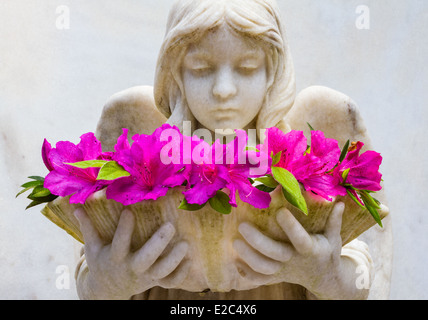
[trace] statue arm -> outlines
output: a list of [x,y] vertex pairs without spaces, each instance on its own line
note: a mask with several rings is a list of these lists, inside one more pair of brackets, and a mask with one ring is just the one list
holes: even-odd
[[153,87],[147,86],[138,86],[120,92],[115,94],[106,102],[100,119],[97,126],[96,135],[101,142],[103,146],[104,151],[113,151],[115,145],[118,137],[122,134],[122,129],[125,128],[129,129],[129,138],[136,134],[152,134],[154,130],[167,121],[157,108],[154,101],[153,92]]
[[[308,123],[316,130],[320,130],[324,132],[327,137],[338,140],[339,146],[343,146],[349,138],[352,141],[361,141],[365,144],[364,150],[373,150],[372,144],[367,129],[361,116],[357,105],[352,99],[341,93],[325,87],[315,86],[303,90],[296,98],[295,104],[286,117],[283,122],[288,125],[292,129],[305,131],[305,135],[310,136]],[[370,290],[369,299],[389,299],[390,282],[392,269],[392,234],[391,217],[389,214],[383,221],[383,229],[375,225],[358,238],[368,244],[370,253],[373,259],[375,273]],[[382,190],[375,195],[383,204],[387,206],[387,202],[384,190]]]

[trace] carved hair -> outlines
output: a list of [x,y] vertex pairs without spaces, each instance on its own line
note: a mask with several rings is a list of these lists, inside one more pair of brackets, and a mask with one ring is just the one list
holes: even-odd
[[155,100],[158,108],[169,119],[169,123],[178,126],[181,130],[183,121],[196,122],[183,96],[183,83],[181,77],[181,67],[183,59],[189,45],[198,42],[209,31],[226,24],[234,31],[259,43],[266,51],[268,58],[268,88],[263,106],[258,116],[257,123],[257,129],[263,129],[277,125],[285,116],[294,102],[296,90],[294,75],[294,68],[291,56],[282,26],[276,2],[272,0],[176,0],[172,8],[169,16],[165,38],[160,53],[157,65],[155,84]]

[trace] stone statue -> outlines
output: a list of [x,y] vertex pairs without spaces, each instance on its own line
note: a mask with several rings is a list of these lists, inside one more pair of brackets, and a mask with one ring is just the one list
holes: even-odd
[[[343,144],[349,139],[353,141],[364,141],[366,149],[371,147],[368,134],[354,102],[345,95],[325,87],[311,87],[296,95],[293,64],[278,9],[274,0],[179,0],[174,3],[169,17],[166,34],[157,65],[154,88],[145,86],[132,88],[116,94],[107,102],[97,128],[97,135],[106,151],[111,150],[122,133],[122,128],[128,128],[131,136],[137,133],[151,134],[157,127],[167,122],[182,129],[185,121],[190,122],[193,130],[204,128],[212,132],[218,129],[261,129],[275,126],[286,132],[292,129],[309,132],[307,123]],[[389,294],[392,244],[390,217],[383,219],[384,229],[374,226],[357,239],[343,247],[340,236],[341,218],[344,208],[344,204],[339,203],[334,206],[324,234],[309,234],[286,208],[279,208],[275,213],[280,230],[289,241],[273,240],[251,223],[245,221],[236,226],[240,238],[230,240],[230,250],[234,250],[236,277],[240,277],[240,290],[226,289],[219,293],[209,288],[196,288],[193,292],[177,289],[188,277],[193,262],[187,241],[179,241],[165,250],[177,231],[173,223],[165,222],[138,251],[130,252],[131,234],[135,224],[135,217],[126,209],[120,218],[112,243],[105,247],[84,210],[78,209],[76,213],[86,245],[76,273],[79,296],[84,299],[108,298],[121,299],[338,299],[387,299]],[[370,284],[359,286],[360,269],[369,272]],[[282,278],[278,282],[278,270],[287,270],[281,273]],[[385,203],[382,192],[379,199]]]

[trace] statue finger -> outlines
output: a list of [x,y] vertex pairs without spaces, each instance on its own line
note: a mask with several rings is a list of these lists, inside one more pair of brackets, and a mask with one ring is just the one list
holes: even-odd
[[86,257],[90,257],[96,255],[99,251],[104,245],[104,244],[100,237],[98,232],[89,217],[86,212],[83,208],[79,208],[73,212],[75,216],[79,222],[80,226],[80,230],[83,236],[85,244],[85,253]]
[[122,260],[124,258],[129,254],[131,247],[132,236],[135,225],[135,220],[134,216],[132,212],[128,210],[124,210],[121,215],[119,221],[118,225],[113,238],[111,249],[111,256],[113,260],[118,261]]
[[246,263],[255,271],[262,274],[269,275],[274,274],[280,270],[282,263],[263,256],[257,252],[246,243],[241,240],[235,240],[233,243],[233,247],[241,259]]
[[186,255],[188,250],[188,246],[187,242],[183,241],[175,245],[173,249],[167,254],[159,259],[156,263],[152,265],[148,271],[154,279],[161,279],[166,277],[172,273],[179,265]]
[[165,223],[160,229],[156,231],[150,239],[135,253],[131,263],[132,263],[132,267],[136,273],[142,273],[151,267],[163,252],[172,239],[175,233],[175,227],[170,223]]
[[272,282],[272,276],[258,273],[253,270],[249,266],[244,263],[240,261],[236,261],[235,265],[238,273],[241,278],[247,282],[249,282],[256,287],[263,286],[261,285],[266,285]]
[[161,287],[166,288],[178,288],[187,278],[192,264],[190,260],[184,259],[174,271],[170,274],[164,278],[158,280],[158,283]]
[[274,240],[260,232],[256,227],[249,223],[243,223],[237,228],[246,241],[255,249],[264,255],[272,259],[277,261],[284,262],[289,261],[293,255],[294,249],[288,244],[279,242]]
[[341,232],[342,220],[343,214],[345,207],[344,203],[340,202],[336,204],[335,205],[327,221],[325,231],[325,236],[331,244],[339,244],[340,242],[340,248],[342,245]]
[[311,236],[303,227],[288,209],[283,208],[278,211],[277,216],[277,221],[280,226],[286,234],[294,247],[299,253],[305,255],[310,253],[313,249],[313,240]]

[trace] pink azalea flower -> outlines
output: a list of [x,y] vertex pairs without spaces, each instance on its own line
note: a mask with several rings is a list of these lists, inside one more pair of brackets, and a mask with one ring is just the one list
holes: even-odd
[[[256,208],[263,209],[268,208],[271,202],[271,198],[269,192],[264,192],[258,189],[251,184],[248,178],[257,178],[263,176],[268,173],[270,168],[272,159],[267,154],[260,151],[246,150],[248,139],[246,132],[242,130],[236,130],[237,137],[231,142],[224,146],[224,153],[229,176],[229,180],[227,187],[230,191],[230,204],[235,207],[237,207],[235,194],[237,192],[242,201],[250,204]],[[233,161],[228,164],[226,160],[232,158],[233,155]],[[264,159],[269,161],[259,161]],[[258,170],[251,170],[256,168]]]
[[281,152],[281,156],[279,162],[274,166],[279,167],[286,169],[291,172],[293,168],[293,163],[302,157],[307,148],[307,140],[304,135],[303,131],[296,131],[294,130],[286,134],[275,126],[266,130],[266,140],[264,144],[258,146],[258,149],[266,153],[270,156],[274,156],[280,152]]
[[44,183],[44,187],[50,190],[52,194],[62,197],[71,195],[70,199],[70,203],[84,203],[91,194],[104,188],[109,183],[105,181],[97,181],[97,176],[100,169],[96,168],[82,169],[71,166],[65,163],[74,163],[83,161],[104,159],[106,156],[102,151],[101,144],[96,138],[93,133],[88,133],[81,136],[81,142],[77,145],[67,141],[62,141],[57,143],[55,148],[51,149],[49,143],[45,141],[43,149],[43,158],[46,165],[51,171],[46,177]]
[[346,190],[338,184],[341,182],[334,176],[328,173],[339,163],[341,151],[336,140],[325,138],[324,132],[318,131],[311,131],[311,146],[310,151],[293,163],[292,172],[296,178],[304,187],[306,191],[311,191],[331,202],[333,197],[340,195],[346,195]]
[[270,155],[275,155],[282,151],[279,161],[275,166],[283,168],[291,172],[307,191],[311,191],[330,201],[331,201],[333,196],[346,194],[346,190],[340,187],[337,178],[327,173],[337,165],[339,160],[341,151],[336,140],[325,138],[324,133],[320,131],[311,131],[311,149],[307,153],[307,140],[302,131],[292,131],[286,134],[279,129],[274,127],[267,130],[267,144],[260,147],[263,151],[267,149]]
[[[333,174],[341,183],[345,183],[350,185],[356,189],[372,191],[379,191],[383,188],[380,184],[383,175],[378,171],[382,162],[382,158],[379,153],[372,151],[367,151],[360,155],[359,153],[364,145],[362,142],[358,142],[356,145],[354,150],[348,152],[348,153],[344,160],[336,167]],[[346,180],[345,182],[342,176],[345,170],[349,169]]]
[[[113,156],[113,160],[117,161],[126,171],[130,173],[130,176],[117,179],[107,188],[106,194],[108,199],[113,199],[125,205],[133,204],[145,200],[155,200],[162,196],[165,196],[170,188],[182,185],[187,179],[188,172],[183,164],[164,164],[160,157],[162,149],[168,142],[161,141],[160,137],[163,130],[171,129],[179,131],[177,128],[166,124],[159,128],[151,135],[136,135],[132,138],[134,142],[131,147],[127,142],[127,130],[125,130],[122,136],[118,138],[118,143],[115,148],[116,152]],[[182,140],[176,143],[181,143]]]
[[[205,141],[199,141],[199,145],[193,146],[201,150],[201,161],[197,162],[193,161],[193,166],[189,181],[191,188],[184,193],[187,203],[203,205],[211,198],[215,196],[217,191],[225,188],[229,190],[230,204],[237,208],[236,197],[237,191],[241,200],[250,204],[257,208],[265,208],[269,207],[271,199],[269,193],[261,191],[254,187],[252,185],[248,179],[262,176],[267,172],[270,166],[269,161],[264,164],[260,160],[260,152],[248,151],[246,149],[248,137],[244,130],[236,130],[237,137],[233,141],[225,145],[220,144],[218,140],[210,147]],[[253,173],[253,168],[262,169],[257,171],[263,173]],[[264,169],[259,167],[265,165]]]
[[218,190],[225,188],[229,180],[228,170],[225,165],[217,163],[223,163],[219,160],[216,160],[215,148],[218,147],[219,142],[217,140],[212,147],[206,142],[196,137],[192,137],[192,155],[191,159],[192,165],[189,179],[188,190],[183,193],[187,202],[193,204],[203,205],[211,198],[215,196]]
[[[359,155],[364,143],[358,142],[350,150],[343,161],[339,163],[341,151],[336,140],[326,138],[323,132],[311,130],[311,146],[308,150],[307,140],[302,131],[292,131],[286,134],[276,127],[266,130],[266,143],[257,146],[257,150],[247,150],[248,137],[245,131],[236,129],[236,138],[225,146],[218,141],[211,145],[196,137],[187,137],[182,135],[178,128],[165,124],[150,135],[134,135],[132,146],[128,140],[128,130],[123,128],[123,133],[118,139],[113,152],[102,152],[101,144],[92,132],[82,135],[80,143],[76,145],[67,141],[58,142],[54,149],[45,138],[42,148],[42,159],[49,172],[44,181],[44,186],[54,195],[63,197],[70,196],[70,203],[84,203],[92,193],[107,187],[107,198],[128,205],[147,200],[155,200],[167,194],[170,187],[185,186],[184,196],[188,203],[202,205],[217,195],[217,191],[225,189],[231,206],[237,207],[236,193],[242,201],[260,209],[268,208],[271,201],[270,194],[255,188],[248,179],[262,177],[271,173],[272,157],[281,153],[274,166],[288,170],[304,188],[330,201],[336,196],[344,196],[349,192],[364,206],[363,202],[357,194],[367,197],[363,191],[378,191],[382,189],[380,184],[382,176],[378,171],[382,161],[381,155],[371,150]],[[101,181],[97,179],[100,168],[79,168],[69,164],[92,160],[100,160],[115,161],[131,175],[111,181]],[[287,190],[287,181],[278,176],[278,180]],[[112,177],[122,176],[122,168],[118,168],[120,173]],[[280,169],[278,175],[284,174]]]

